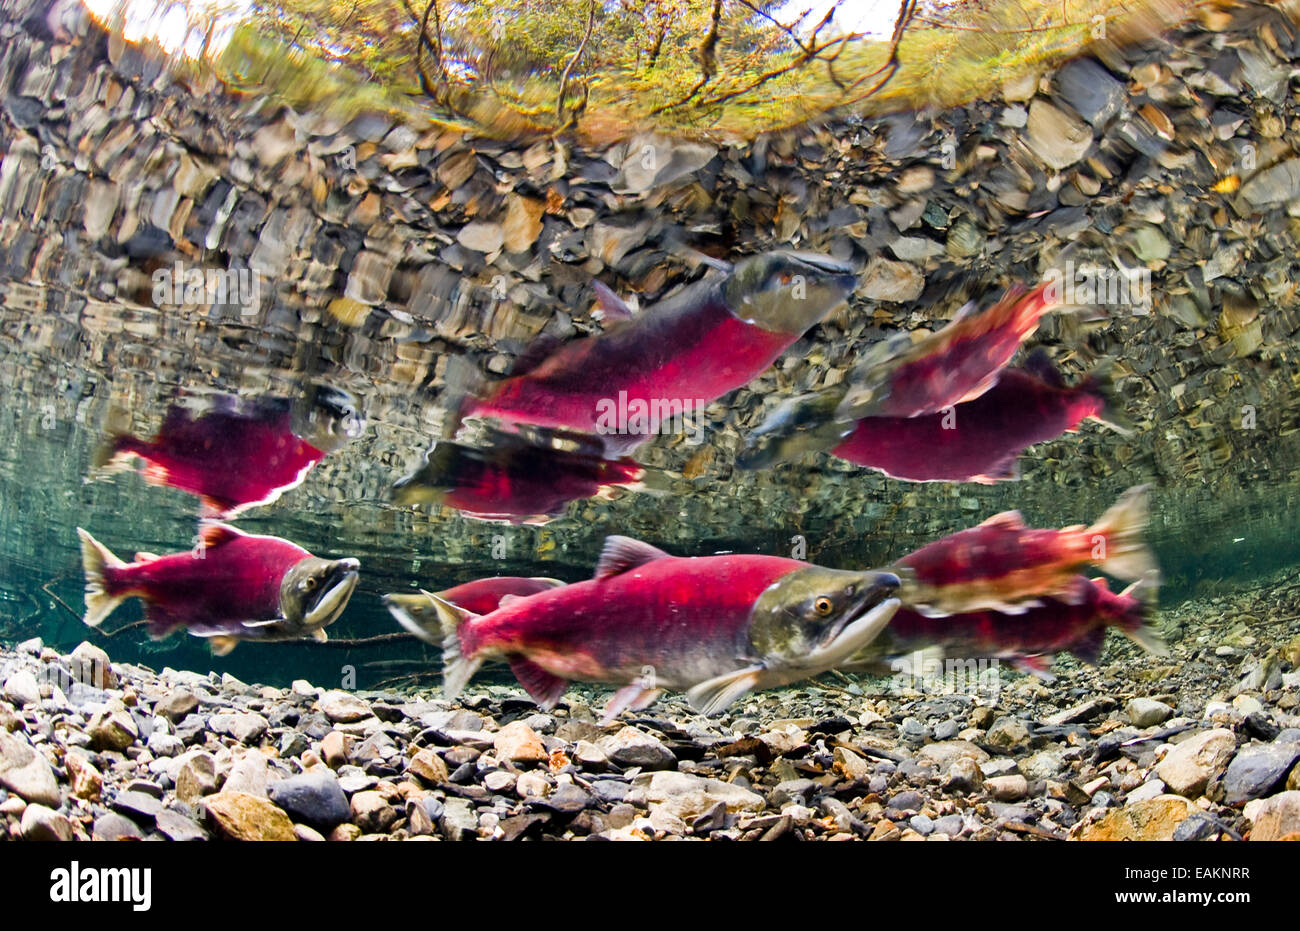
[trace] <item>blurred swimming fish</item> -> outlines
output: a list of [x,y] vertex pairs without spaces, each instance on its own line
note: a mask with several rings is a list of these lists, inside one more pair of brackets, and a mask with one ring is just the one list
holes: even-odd
[[925,546],[898,560],[895,565],[905,579],[903,606],[931,617],[985,610],[1020,613],[1039,605],[1041,596],[1068,601],[1079,594],[1072,577],[1082,566],[1093,565],[1112,575],[1129,580],[1151,577],[1158,572],[1154,555],[1142,539],[1148,519],[1148,485],[1131,488],[1089,528],[1079,525],[1058,529],[1028,529],[1017,511],[1006,512],[993,516],[976,527],[954,533]]
[[359,436],[365,425],[350,394],[329,386],[314,386],[300,400],[266,397],[249,400],[223,394],[200,415],[179,404],[170,405],[159,433],[149,441],[126,434],[115,434],[97,454],[95,466],[108,472],[125,467],[134,456],[144,461],[143,476],[149,483],[173,487],[200,497],[203,516],[229,519],[250,508],[271,503],[286,491],[297,486],[324,457]]
[[1068,582],[1069,599],[1046,598],[1037,606],[1017,615],[987,610],[933,617],[901,607],[885,631],[841,668],[879,673],[906,658],[931,651],[964,661],[980,658],[1010,659],[1027,667],[1036,674],[1047,678],[1046,668],[1055,652],[1069,652],[1092,666],[1098,663],[1108,627],[1114,627],[1147,651],[1156,654],[1168,653],[1164,641],[1149,623],[1151,605],[1158,579],[1152,575],[1134,582],[1120,593],[1113,593],[1104,579],[1073,576]]
[[543,524],[562,514],[571,501],[607,494],[617,488],[651,491],[667,489],[667,477],[626,458],[611,460],[579,450],[557,449],[538,446],[517,437],[498,433],[490,446],[479,448],[447,440],[437,440],[427,452],[420,468],[393,484],[393,501],[399,505],[436,504],[451,507],[477,519],[536,524]]
[[869,348],[847,379],[849,386],[836,411],[836,420],[853,422],[868,416],[913,417],[939,412],[954,405],[977,398],[992,387],[1023,342],[1035,332],[1042,316],[1055,307],[1055,290],[1050,281],[1028,292],[1021,284],[1011,287],[996,304],[977,314],[973,302],[964,306],[944,328],[914,343],[909,333],[901,333]]
[[950,411],[913,417],[871,417],[860,420],[849,434],[829,451],[833,456],[878,470],[895,479],[923,482],[938,481],[989,484],[1018,477],[1017,459],[1028,447],[1076,430],[1086,418],[1101,420],[1121,432],[1129,432],[1128,422],[1109,398],[1109,380],[1104,366],[1075,387],[1067,387],[1045,353],[1035,353],[1026,361],[1026,370],[1011,369],[1003,373],[996,385],[975,400],[956,405]]
[[648,707],[664,689],[686,689],[691,703],[705,714],[721,711],[751,690],[778,686],[813,676],[844,661],[882,631],[897,607],[898,578],[891,573],[831,570],[780,557],[745,555],[680,558],[628,537],[608,536],[594,578],[518,599],[503,599],[497,610],[482,616],[433,595],[440,622],[408,626],[409,617],[397,620],[444,649],[444,692],[454,699],[485,660],[502,656],[531,697],[546,709],[556,705],[571,680],[621,684],[605,710],[607,722],[626,708]]
[[214,521],[203,521],[195,550],[161,556],[137,552],[134,563],[123,562],[87,532],[78,527],[86,582],[86,624],[97,628],[126,598],[137,597],[144,601],[150,635],[156,640],[184,627],[190,634],[208,639],[214,654],[225,655],[242,640],[326,640],[325,629],[342,614],[358,581],[358,559],[329,560],[318,558],[290,541],[275,537],[246,534],[229,525]]
[[495,418],[507,424],[531,424],[604,437],[607,456],[626,453],[678,418],[686,417],[759,375],[800,336],[846,300],[858,282],[850,266],[827,256],[776,250],[746,258],[728,272],[703,278],[636,315],[618,305],[605,289],[602,293],[608,316],[621,318],[599,335],[563,343],[539,340],[518,361],[510,377],[488,384],[461,364],[449,380],[460,397],[456,418]]
[[423,590],[416,593],[392,593],[384,596],[384,603],[403,627],[422,638],[428,629],[437,629],[439,624],[435,596],[474,614],[488,614],[500,606],[503,600],[524,597],[564,585],[563,581],[541,577],[511,577],[505,576],[474,580],[433,594]]

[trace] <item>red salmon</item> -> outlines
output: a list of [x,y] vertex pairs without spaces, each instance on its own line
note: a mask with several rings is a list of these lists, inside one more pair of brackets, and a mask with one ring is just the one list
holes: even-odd
[[645,707],[665,688],[687,690],[692,704],[706,714],[722,710],[750,690],[778,686],[818,674],[847,659],[881,631],[897,607],[898,578],[891,573],[830,570],[787,558],[747,555],[679,558],[627,537],[608,537],[594,578],[517,599],[504,599],[496,611],[480,616],[437,596],[431,596],[441,618],[438,626],[414,623],[395,609],[396,619],[429,641],[444,647],[444,686],[447,697],[454,698],[486,659],[504,657],[527,692],[544,708],[555,706],[571,680],[623,685],[606,708],[607,720],[629,707]]
[[1147,485],[1129,489],[1091,528],[1079,525],[1058,529],[1027,529],[1018,511],[1000,513],[975,527],[946,536],[896,561],[905,576],[904,606],[931,616],[986,610],[1021,612],[1037,605],[1040,595],[1068,599],[1076,593],[1072,579],[1077,570],[1090,564],[1121,578],[1135,580],[1157,572],[1155,558],[1143,540],[1148,511]]
[[325,628],[341,615],[357,583],[359,563],[356,559],[327,560],[318,558],[290,541],[275,537],[246,534],[227,524],[204,520],[197,549],[163,556],[141,553],[128,565],[79,527],[86,580],[86,624],[95,628],[128,597],[143,599],[151,636],[159,639],[180,628],[208,640],[218,656],[231,651],[239,640],[326,640]]

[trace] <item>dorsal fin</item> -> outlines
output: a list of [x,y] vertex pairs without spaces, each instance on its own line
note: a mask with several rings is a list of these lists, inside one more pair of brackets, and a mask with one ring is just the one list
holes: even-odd
[[205,519],[199,522],[199,543],[206,548],[213,548],[245,535],[240,531],[228,524],[218,521]]
[[1045,348],[1040,346],[1031,351],[1025,360],[1022,368],[1045,383],[1057,388],[1066,388],[1064,380]]
[[1006,529],[1021,529],[1025,527],[1022,516],[1017,509],[996,514],[982,522],[979,526],[991,528],[996,527]]
[[625,536],[613,535],[606,538],[596,569],[594,578],[598,580],[612,577],[660,558],[669,557],[667,553],[651,545]]
[[138,564],[150,562],[158,560],[160,557],[156,554],[148,552],[137,552],[134,557],[134,562]]
[[1094,577],[1089,580],[1091,583],[1100,589],[1106,591],[1110,591],[1109,582],[1105,577],[1097,576],[1099,577]]
[[506,594],[501,597],[498,603],[498,607],[505,607],[511,604],[522,600],[526,596],[522,596],[515,594]]
[[518,356],[510,372],[511,377],[524,375],[535,369],[548,359],[564,342],[551,334],[541,334]]
[[592,282],[598,307],[607,320],[624,320],[631,319],[635,314],[635,310],[629,303],[618,296],[615,292],[602,282],[597,279]]

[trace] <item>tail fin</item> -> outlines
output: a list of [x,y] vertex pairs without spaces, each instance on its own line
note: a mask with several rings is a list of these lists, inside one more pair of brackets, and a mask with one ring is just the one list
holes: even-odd
[[1080,386],[1083,391],[1099,400],[1101,405],[1100,409],[1093,417],[1123,435],[1129,435],[1136,429],[1133,423],[1115,401],[1113,380],[1114,360],[1106,359],[1101,362]]
[[1158,572],[1152,572],[1135,581],[1120,593],[1120,598],[1129,597],[1136,599],[1137,604],[1125,613],[1120,628],[1123,633],[1144,650],[1155,655],[1167,655],[1169,651],[1163,638],[1150,622],[1150,613],[1155,604],[1159,578]]
[[1111,575],[1128,580],[1142,579],[1155,572],[1158,579],[1158,566],[1154,555],[1147,546],[1143,537],[1148,521],[1150,484],[1132,487],[1085,532],[1091,536],[1103,537],[1103,556],[1096,564]]
[[[460,625],[479,616],[435,595],[422,590],[420,595],[385,595],[385,603],[399,624],[422,640],[443,647],[444,696],[449,700],[455,699],[483,662],[482,658],[464,656],[460,634]],[[413,599],[424,599],[424,604],[412,612]]]
[[474,400],[482,396],[487,383],[487,379],[472,360],[461,354],[449,358],[446,366],[444,378],[444,406],[447,412],[443,422],[442,438],[451,439],[455,437]]
[[127,565],[82,528],[76,528],[81,541],[82,560],[86,581],[85,600],[87,611],[83,620],[87,626],[98,627],[127,596],[127,594],[109,594],[106,587],[105,571],[123,569]]
[[134,453],[133,444],[138,444],[139,440],[130,433],[131,423],[131,415],[129,410],[115,403],[110,405],[106,414],[103,428],[104,434],[103,442],[96,448],[92,456],[91,472],[102,476],[122,471],[128,468],[130,458]]

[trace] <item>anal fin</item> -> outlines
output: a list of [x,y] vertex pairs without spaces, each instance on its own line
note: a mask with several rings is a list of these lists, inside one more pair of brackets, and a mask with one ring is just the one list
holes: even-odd
[[569,684],[566,680],[547,671],[521,654],[511,654],[506,658],[513,673],[529,695],[544,710],[549,710],[555,706],[563,696]]

